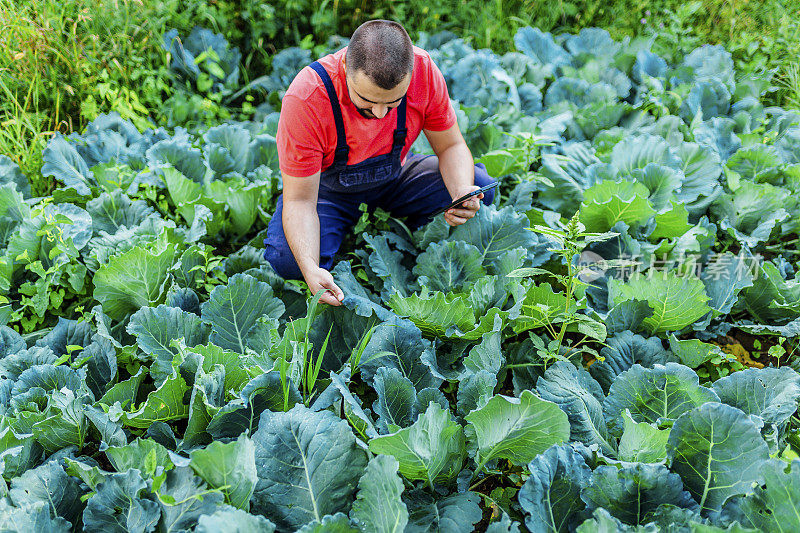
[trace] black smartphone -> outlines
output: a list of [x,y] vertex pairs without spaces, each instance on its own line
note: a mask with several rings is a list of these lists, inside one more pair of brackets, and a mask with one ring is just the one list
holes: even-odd
[[459,198],[454,201],[449,205],[438,210],[431,214],[430,216],[435,216],[440,214],[452,208],[458,207],[466,200],[483,192],[485,192],[497,186],[499,182],[496,181],[490,184],[475,190]]

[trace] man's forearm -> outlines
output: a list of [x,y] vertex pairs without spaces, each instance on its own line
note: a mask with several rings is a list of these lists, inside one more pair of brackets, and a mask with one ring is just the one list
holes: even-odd
[[467,189],[474,184],[474,162],[471,153],[466,144],[462,143],[457,143],[444,150],[439,156],[439,168],[445,185],[452,198],[455,198],[461,195]]
[[282,217],[283,227],[287,242],[303,275],[310,269],[319,266],[320,236],[319,218],[316,209],[316,205],[306,201],[290,201],[284,203]]

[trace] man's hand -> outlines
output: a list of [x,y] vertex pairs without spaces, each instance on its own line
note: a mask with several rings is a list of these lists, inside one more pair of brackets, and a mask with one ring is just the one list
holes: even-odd
[[[461,207],[456,207],[445,211],[444,216],[447,223],[451,226],[457,226],[463,224],[470,218],[474,217],[480,206],[484,194],[481,193],[463,202]],[[457,192],[453,199],[458,198],[481,187],[473,185],[468,188]]]
[[312,295],[321,289],[327,289],[320,298],[320,302],[335,306],[341,305],[341,301],[344,297],[343,291],[336,285],[330,272],[320,267],[313,267],[303,274]]

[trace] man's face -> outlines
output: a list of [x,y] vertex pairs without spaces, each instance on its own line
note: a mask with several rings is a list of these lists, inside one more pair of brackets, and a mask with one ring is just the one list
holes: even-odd
[[368,119],[380,119],[386,116],[392,108],[398,107],[410,84],[411,78],[410,73],[395,87],[389,90],[383,89],[374,84],[363,71],[359,70],[352,75],[348,72],[346,76],[346,82],[350,99],[361,115]]

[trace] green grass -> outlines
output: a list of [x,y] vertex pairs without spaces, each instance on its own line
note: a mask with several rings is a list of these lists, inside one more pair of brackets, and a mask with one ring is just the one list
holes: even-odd
[[[162,91],[167,89],[163,57],[158,53],[166,16],[158,17],[154,8],[138,0],[0,0],[0,132],[0,151],[14,159],[28,176],[36,176],[41,163],[41,149],[54,132],[67,133],[81,129],[100,113],[114,111],[131,120],[140,128],[149,127],[148,114],[160,104]],[[51,184],[39,177],[33,183],[39,193],[46,192]]]

